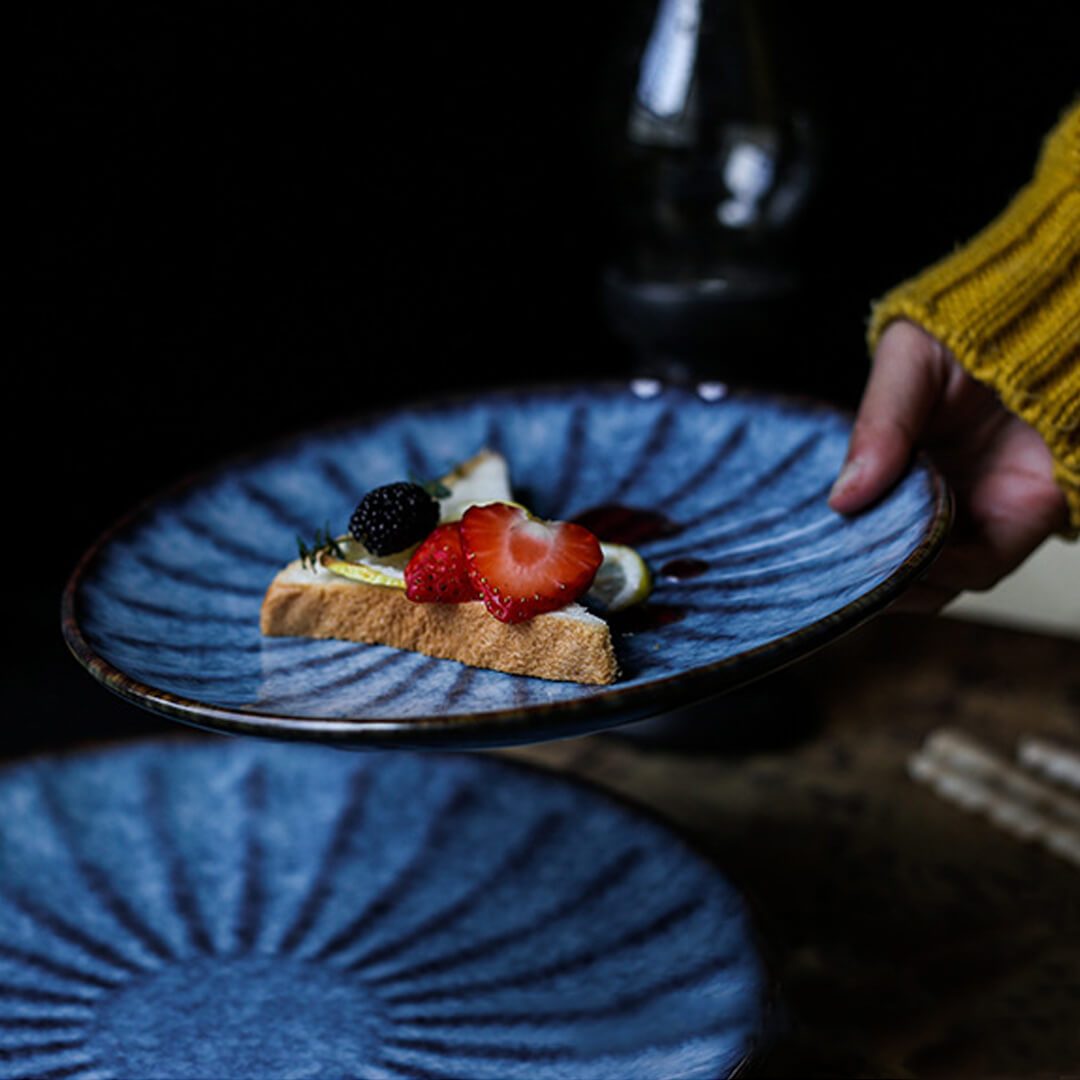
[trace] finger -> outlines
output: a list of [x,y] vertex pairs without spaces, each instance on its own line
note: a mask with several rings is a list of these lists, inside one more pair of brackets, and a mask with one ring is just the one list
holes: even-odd
[[949,544],[926,576],[929,584],[958,591],[987,591],[1018,567],[1051,535],[1061,530],[1067,519],[1067,507],[1063,492],[1044,478],[1020,471],[997,473],[975,487],[968,496],[974,532],[972,538]]
[[946,384],[947,360],[945,351],[933,338],[914,324],[901,321],[891,324],[881,337],[853,429],[844,465],[829,497],[829,505],[839,513],[852,513],[864,508],[887,491],[903,473]]

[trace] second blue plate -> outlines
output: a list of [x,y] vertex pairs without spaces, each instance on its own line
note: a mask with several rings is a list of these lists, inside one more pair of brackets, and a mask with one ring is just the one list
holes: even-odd
[[[937,474],[921,462],[873,509],[851,520],[831,512],[825,500],[845,454],[851,419],[824,405],[705,388],[702,392],[622,383],[503,391],[383,413],[293,438],[185,482],[136,510],[89,551],[69,581],[64,600],[64,634],[75,656],[110,689],[151,710],[213,730],[350,746],[477,747],[571,736],[647,717],[738,685],[805,655],[878,612],[926,569],[948,532],[949,496]],[[508,676],[388,648],[301,639],[263,639],[257,622],[262,595],[277,569],[295,556],[297,534],[309,537],[326,523],[342,531],[360,495],[377,485],[415,475],[436,477],[485,446],[507,456],[516,491],[543,517],[600,521],[599,531],[634,542],[651,567],[657,585],[649,602],[613,627],[624,677],[610,688]]]
[[11,1080],[119,1080],[123,1078],[300,1077],[441,1080],[669,1080],[728,1076],[764,1049],[773,1028],[770,985],[746,905],[729,880],[661,824],[587,786],[481,755],[353,754],[255,741],[170,739],[23,763],[0,771],[0,1073]]

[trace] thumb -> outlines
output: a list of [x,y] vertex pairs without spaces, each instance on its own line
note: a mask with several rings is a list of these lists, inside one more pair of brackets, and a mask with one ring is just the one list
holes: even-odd
[[861,510],[885,493],[903,474],[948,380],[947,353],[935,339],[913,323],[898,320],[887,327],[876,348],[873,365],[856,418],[844,464],[829,497],[829,506],[841,513],[852,513]]

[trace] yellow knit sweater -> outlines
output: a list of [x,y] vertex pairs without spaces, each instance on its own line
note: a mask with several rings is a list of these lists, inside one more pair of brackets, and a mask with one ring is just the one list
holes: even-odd
[[1073,536],[1080,532],[1080,102],[1066,112],[1045,141],[1035,174],[999,217],[968,243],[895,289],[873,306],[868,334],[871,352],[888,321],[909,318],[941,341],[972,376],[993,388],[1005,406],[1042,434],[1054,458],[1056,478],[1068,498]]

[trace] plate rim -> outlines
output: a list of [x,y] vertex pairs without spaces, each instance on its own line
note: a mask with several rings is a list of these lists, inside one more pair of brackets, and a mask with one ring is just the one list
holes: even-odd
[[[633,393],[634,377],[516,384],[440,395],[415,402],[398,402],[338,417],[270,439],[186,475],[139,500],[91,542],[70,573],[61,596],[61,629],[64,642],[77,661],[104,687],[130,703],[182,723],[220,733],[365,748],[451,749],[508,746],[575,736],[622,725],[730,691],[806,657],[859,626],[890,604],[939,554],[953,524],[953,495],[940,472],[923,451],[916,454],[910,467],[923,469],[931,483],[934,508],[918,545],[881,583],[828,615],[756,647],[685,672],[623,687],[616,683],[579,698],[475,712],[409,717],[316,717],[214,704],[152,686],[114,666],[91,646],[79,624],[76,608],[79,589],[96,559],[115,538],[149,510],[225,472],[283,452],[294,443],[390,418],[405,408],[416,414],[468,402],[510,396],[568,397],[583,393]],[[820,413],[852,421],[851,410],[809,396],[729,386],[722,400],[738,399]],[[702,400],[684,385],[659,382],[658,394],[676,393]]]

